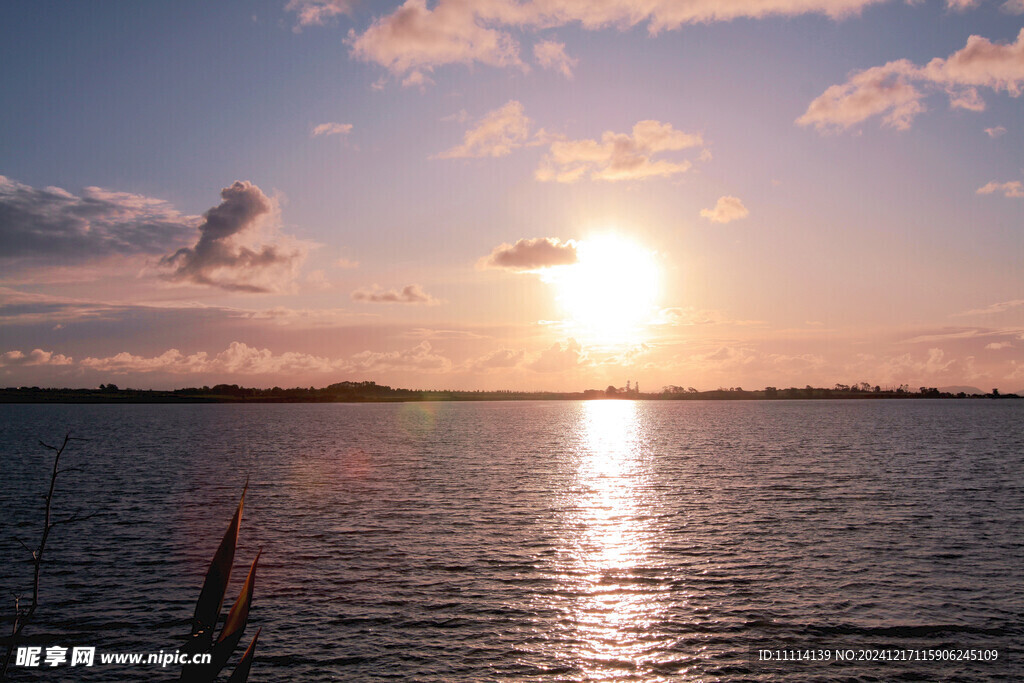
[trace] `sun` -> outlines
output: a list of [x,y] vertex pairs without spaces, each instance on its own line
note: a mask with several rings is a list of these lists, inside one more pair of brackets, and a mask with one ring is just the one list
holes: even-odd
[[556,288],[558,302],[568,316],[576,334],[598,344],[621,344],[642,341],[644,325],[650,320],[656,308],[660,287],[660,270],[653,252],[619,235],[609,234],[582,240],[577,243],[577,263],[553,269],[548,278]]

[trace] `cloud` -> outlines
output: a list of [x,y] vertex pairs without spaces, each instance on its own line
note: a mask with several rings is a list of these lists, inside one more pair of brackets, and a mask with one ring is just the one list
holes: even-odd
[[523,106],[520,102],[512,100],[500,108],[487,113],[475,127],[466,131],[461,145],[456,146],[437,155],[440,159],[463,158],[498,157],[507,155],[514,149],[522,146],[529,138],[530,119],[525,116]]
[[242,342],[234,341],[226,349],[212,358],[205,352],[186,355],[176,349],[171,349],[156,357],[143,357],[123,352],[104,358],[88,357],[79,362],[81,367],[99,371],[118,374],[159,372],[175,374],[222,373],[249,375],[257,375],[287,372],[326,372],[336,370],[343,366],[340,362],[303,353],[289,352],[274,354],[271,350],[252,347]]
[[400,291],[394,290],[383,290],[377,284],[370,288],[360,288],[351,293],[352,300],[369,303],[390,303],[436,305],[442,302],[424,291],[419,284],[411,284],[404,287]]
[[984,132],[991,138],[997,138],[1003,135],[1007,132],[1006,128],[1002,126],[997,126],[993,127],[984,129]]
[[449,359],[433,352],[431,345],[428,341],[424,341],[411,349],[387,352],[380,352],[366,351],[355,354],[347,365],[352,370],[370,371],[372,370],[381,371],[401,370],[410,371],[444,372],[451,369],[452,364]]
[[[425,0],[409,0],[389,15],[379,18],[361,35],[349,34],[352,57],[377,63],[397,74],[448,64],[478,62],[494,66],[506,66],[520,64],[517,44],[509,34],[479,24],[474,3],[468,3],[463,0],[442,0],[432,10],[427,8]],[[503,3],[483,2],[477,8]]]
[[1020,96],[1024,82],[1024,29],[1020,30],[1016,42],[1009,44],[993,43],[981,36],[973,35],[968,38],[966,46],[946,59],[934,58],[922,70],[924,77],[931,81],[948,85],[986,87],[996,91],[1004,90],[1014,97]]
[[923,101],[929,91],[942,91],[950,97],[950,107],[981,111],[986,107],[976,88],[983,87],[997,92],[1005,91],[1014,97],[1020,96],[1024,83],[1024,29],[1020,30],[1015,43],[999,44],[977,35],[969,36],[965,47],[946,58],[936,58],[920,67],[904,59],[854,73],[844,84],[831,86],[810,104],[806,112],[795,121],[801,126],[813,125],[821,132],[846,129],[873,116],[885,114],[883,124],[902,130],[908,129],[916,116],[926,111]]
[[837,129],[846,129],[871,117],[888,112],[883,120],[884,124],[902,130],[908,129],[916,116],[926,110],[921,101],[925,95],[910,83],[911,77],[917,70],[908,60],[900,60],[881,67],[874,67],[855,74],[844,84],[831,86],[810,104],[807,111],[795,121],[802,126],[813,125],[821,132]]
[[419,87],[422,91],[426,85],[435,83],[434,81],[428,77],[421,71],[416,70],[412,72],[401,81],[402,87]]
[[206,212],[198,228],[200,236],[194,247],[180,249],[160,260],[161,265],[171,269],[166,275],[170,280],[217,287],[231,291],[260,292],[281,291],[294,279],[295,272],[305,257],[305,248],[293,241],[282,240],[281,244],[250,244],[259,238],[262,222],[273,213],[274,205],[257,186],[247,181],[237,181],[221,191],[222,203]]
[[1015,299],[991,304],[983,308],[973,309],[952,315],[957,317],[962,316],[987,315],[1001,313],[1013,309],[1024,306],[1024,299]]
[[738,197],[731,196],[723,196],[718,199],[714,209],[702,209],[699,215],[716,223],[726,223],[747,217],[749,212]]
[[1011,342],[995,342],[987,344],[984,348],[987,350],[999,350],[1007,348],[1012,348],[1013,346]]
[[556,342],[550,347],[541,352],[534,360],[526,366],[530,369],[541,373],[558,372],[573,369],[582,365],[586,365],[589,361],[580,344],[575,339],[569,338],[563,347],[560,343]]
[[569,79],[573,78],[572,70],[578,63],[578,59],[569,57],[564,51],[565,45],[554,41],[542,41],[534,45],[534,56],[538,64],[543,68],[557,70]]
[[662,159],[652,160],[653,155],[663,152],[678,151],[702,145],[703,141],[700,135],[676,130],[670,124],[652,120],[643,120],[634,125],[631,134],[604,132],[600,141],[591,139],[575,140],[561,140],[552,142],[548,153],[535,173],[535,177],[541,181],[574,182],[587,176],[591,179],[609,181],[632,180],[669,176],[687,171],[692,165],[690,161],[674,162]]
[[[768,321],[751,319],[734,319],[726,316],[722,311],[696,308],[692,306],[685,307],[672,307],[660,309],[647,324],[658,327],[687,327],[692,326],[715,325],[738,327],[761,327],[769,325]],[[808,323],[814,325],[821,325],[821,323]]]
[[0,354],[0,367],[27,366],[40,366],[47,365],[58,366],[71,365],[74,360],[70,357],[37,348],[26,354],[19,350],[13,350]]
[[563,243],[557,238],[536,238],[534,239],[520,239],[514,244],[504,243],[493,250],[489,256],[482,258],[478,265],[484,268],[500,268],[512,270],[535,270],[554,266],[575,264],[578,260],[576,244],[572,239]]
[[1024,0],[1007,0],[1001,7],[1002,11],[1011,14],[1019,15],[1020,14],[1024,14]]
[[442,65],[480,63],[496,67],[523,66],[519,53],[519,45],[510,31],[548,29],[577,23],[589,31],[611,26],[623,29],[646,23],[651,35],[688,24],[724,21],[744,17],[793,16],[811,13],[840,18],[859,12],[862,8],[885,0],[739,0],[727,3],[704,0],[607,0],[600,2],[567,2],[563,0],[440,0],[429,10],[425,0],[408,0],[392,13],[378,18],[361,34],[350,32],[348,40],[354,58],[379,64],[396,75],[418,70],[431,70]]
[[352,8],[353,0],[289,0],[284,11],[297,12],[297,31],[302,27],[326,25],[331,20],[341,14],[348,14]]
[[485,372],[493,370],[512,368],[521,364],[526,354],[521,350],[501,349],[471,361],[467,365],[468,370],[475,372]]
[[1006,198],[1024,198],[1024,184],[1020,181],[1012,181],[1001,183],[992,181],[977,189],[976,194],[991,194],[1001,192]]
[[347,135],[353,130],[353,124],[330,122],[325,122],[314,127],[311,133],[311,137],[327,136],[334,135]]
[[75,263],[116,255],[160,254],[185,242],[195,224],[196,218],[183,216],[165,201],[140,195],[111,191],[96,187],[85,187],[79,197],[58,187],[34,188],[0,175],[0,259],[27,258],[46,258],[50,264],[55,259]]
[[[453,366],[450,360],[434,352],[426,340],[411,349],[386,352],[363,351],[345,359],[335,359],[293,351],[275,353],[269,349],[255,347],[235,340],[222,352],[212,355],[204,351],[188,354],[174,348],[155,356],[144,356],[123,352],[105,357],[86,357],[76,365],[82,369],[115,374],[158,373],[182,375],[263,375],[309,373],[328,373],[397,370],[415,370],[433,372],[447,371]],[[71,358],[37,349],[27,356],[16,350],[0,355],[0,366],[29,365],[72,365]]]

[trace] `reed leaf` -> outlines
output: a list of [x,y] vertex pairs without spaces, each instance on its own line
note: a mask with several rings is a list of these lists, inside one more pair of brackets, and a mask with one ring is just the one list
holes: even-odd
[[210,564],[196,607],[192,623],[192,636],[201,643],[207,645],[212,644],[214,630],[224,600],[233,562],[247,487],[247,482],[232,520]]
[[246,683],[253,661],[256,643],[262,629],[261,627],[257,631],[229,679],[226,683]]

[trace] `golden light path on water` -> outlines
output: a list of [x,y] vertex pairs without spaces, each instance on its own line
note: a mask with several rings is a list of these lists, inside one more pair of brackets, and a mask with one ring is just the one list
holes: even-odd
[[582,674],[585,681],[634,680],[682,680],[678,662],[672,667],[674,637],[663,628],[670,620],[670,570],[656,559],[657,530],[651,512],[659,507],[651,476],[651,454],[644,444],[645,427],[638,404],[631,401],[607,400],[582,403],[582,418],[576,465],[576,483],[565,505],[565,539],[568,545],[563,576],[572,577],[575,598],[570,609],[575,632],[570,641],[576,644],[575,651],[563,653]]

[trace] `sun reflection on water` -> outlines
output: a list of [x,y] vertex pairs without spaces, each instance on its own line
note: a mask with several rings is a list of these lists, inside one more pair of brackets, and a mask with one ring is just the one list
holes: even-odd
[[618,401],[590,401],[583,404],[576,462],[576,485],[566,500],[565,528],[569,566],[564,567],[564,575],[572,582],[574,598],[570,609],[575,631],[571,639],[576,648],[565,655],[586,680],[663,680],[657,672],[667,657],[673,640],[663,632],[668,588],[660,579],[664,573],[651,556],[656,533],[647,510],[651,509],[648,453],[644,446],[644,426],[638,403]]

